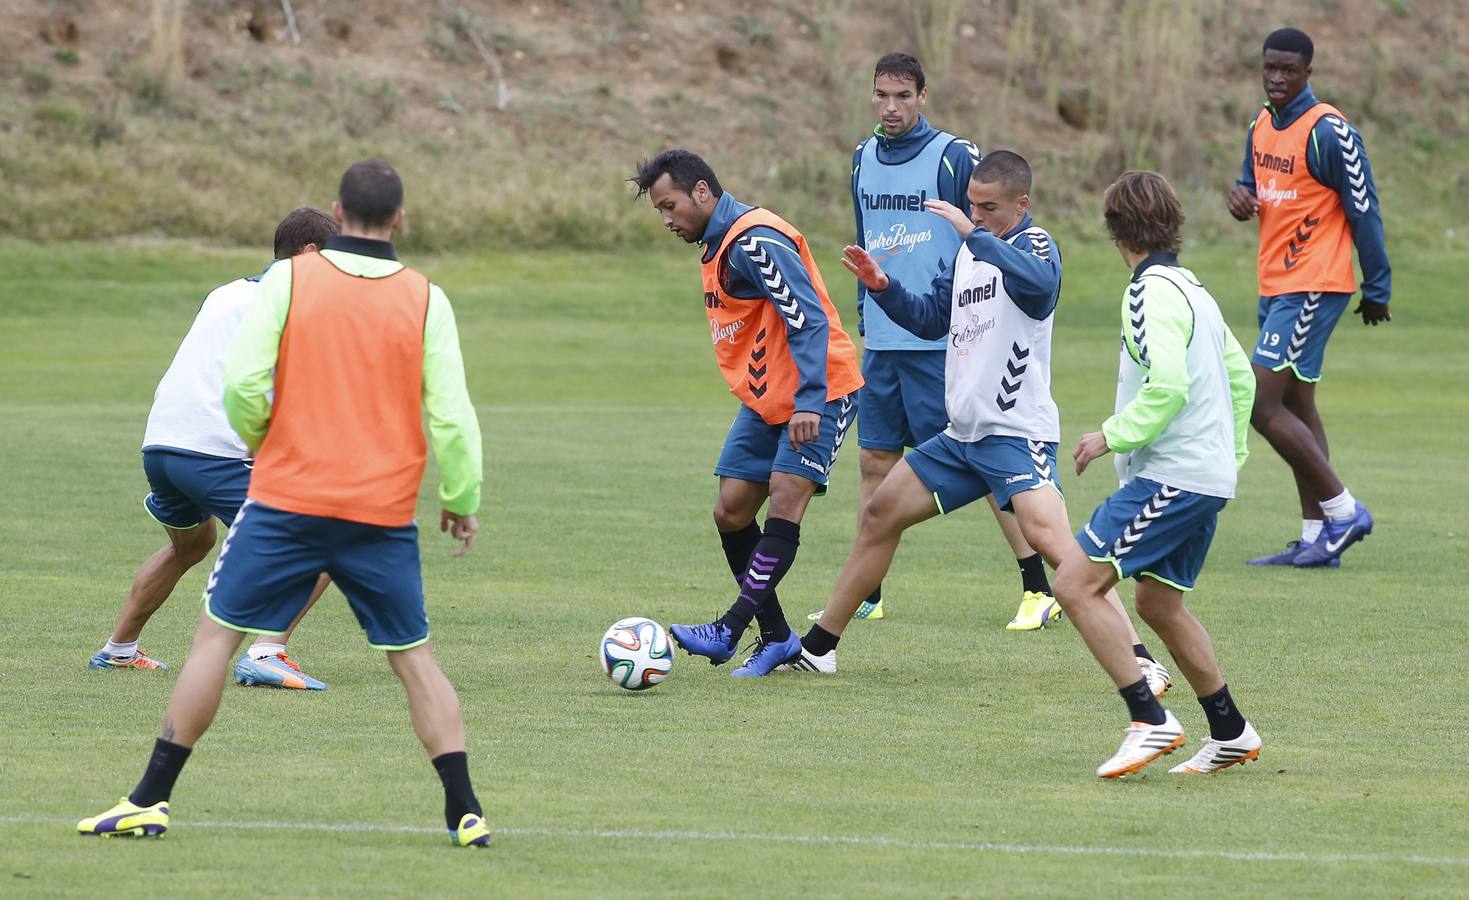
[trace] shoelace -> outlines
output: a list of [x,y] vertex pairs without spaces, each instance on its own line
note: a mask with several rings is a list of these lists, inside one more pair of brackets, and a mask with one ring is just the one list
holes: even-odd
[[699,638],[728,643],[728,629],[719,622],[713,622],[692,627],[692,631]]
[[279,652],[274,656],[287,666],[298,673],[302,671],[300,666],[291,659],[283,652]]

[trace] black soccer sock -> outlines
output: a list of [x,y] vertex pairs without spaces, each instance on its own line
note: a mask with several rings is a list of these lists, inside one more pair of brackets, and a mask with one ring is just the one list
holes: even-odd
[[[720,538],[729,566],[737,584],[746,571],[751,557],[762,536],[760,529],[753,521],[743,529],[733,532],[720,532]],[[755,618],[758,622],[762,638],[768,642],[779,642],[789,639],[790,630],[776,594],[773,590],[764,604],[755,611]]]
[[1150,654],[1142,643],[1133,645],[1135,656],[1155,662],[1154,657]]
[[1233,740],[1242,734],[1247,722],[1236,706],[1226,684],[1217,692],[1206,697],[1199,697],[1198,701],[1204,710],[1210,726],[1210,734],[1213,739],[1223,741]]
[[874,589],[864,602],[869,603],[875,606],[881,602],[882,596],[882,586],[880,582]]
[[448,828],[451,832],[457,829],[463,816],[469,812],[482,817],[482,809],[473,791],[468,770],[466,751],[443,753],[431,760],[441,780],[445,795],[445,815]]
[[157,738],[150,759],[141,780],[127,798],[136,805],[146,807],[169,799],[175,783],[184,765],[191,753],[192,748]]
[[1166,720],[1165,711],[1158,700],[1154,695],[1145,678],[1140,678],[1138,681],[1118,691],[1126,702],[1132,720],[1152,725],[1162,725]]
[[1027,592],[1033,592],[1051,595],[1051,586],[1047,576],[1043,559],[1039,553],[1035,553],[1025,559],[1017,559],[1022,578],[1023,590]]
[[798,523],[773,517],[767,519],[762,537],[751,555],[748,567],[740,580],[740,596],[720,620],[728,627],[736,639],[747,628],[755,615],[775,592],[776,587],[793,563],[798,549],[800,528]]
[[832,634],[824,629],[818,624],[814,624],[802,639],[802,647],[813,656],[823,656],[835,649],[842,636]]

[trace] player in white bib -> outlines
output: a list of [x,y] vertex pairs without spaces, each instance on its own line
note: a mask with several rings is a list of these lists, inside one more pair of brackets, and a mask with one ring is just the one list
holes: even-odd
[[1073,456],[1079,476],[1093,460],[1114,451],[1121,488],[1098,507],[1062,562],[1055,579],[1056,596],[1127,703],[1132,722],[1117,753],[1096,770],[1102,778],[1127,776],[1184,744],[1183,727],[1138,677],[1122,631],[1105,611],[1105,597],[1123,577],[1136,579],[1136,611],[1163,640],[1197,695],[1209,722],[1210,738],[1193,758],[1170,771],[1185,774],[1208,774],[1258,757],[1262,741],[1235,705],[1219,669],[1209,634],[1183,604],[1183,593],[1193,588],[1215,531],[1218,513],[1235,493],[1237,470],[1247,456],[1247,435],[1256,384],[1249,360],[1228,328],[1213,297],[1177,259],[1183,214],[1175,192],[1161,174],[1127,171],[1106,191],[1104,209],[1109,232],[1133,274],[1122,302],[1122,345],[1115,414],[1097,431],[1082,435]]
[[[216,540],[215,517],[229,528],[244,501],[250,478],[249,450],[227,421],[223,405],[223,358],[255,294],[259,276],[238,279],[213,290],[206,298],[155,393],[143,441],[143,460],[151,491],[143,502],[148,512],[164,529],[170,542],[147,559],[135,577],[110,640],[88,662],[91,669],[167,669],[168,665],[138,649],[142,628],[167,599],[182,576],[208,555]],[[286,653],[286,645],[296,623],[281,637],[260,638],[242,655],[233,672],[238,683],[318,690],[326,685],[305,673]],[[274,243],[275,260],[317,250],[337,229],[331,217],[317,209],[301,208],[290,213],[277,227]],[[313,604],[329,582],[323,574],[312,597]]]
[[[859,606],[886,574],[904,531],[913,525],[992,495],[999,509],[1014,512],[1025,538],[1053,567],[1075,548],[1055,467],[1060,418],[1050,390],[1051,335],[1061,278],[1060,255],[1047,232],[1033,224],[1029,212],[1032,171],[1020,155],[1001,149],[977,163],[969,184],[970,217],[943,201],[929,200],[925,207],[947,220],[964,238],[953,264],[916,295],[891,278],[863,247],[846,246],[844,262],[893,321],[921,338],[946,337],[944,388],[948,427],[913,450],[885,477],[862,512],[857,540],[818,623],[803,637],[803,654],[788,665],[793,670],[835,672],[837,642]],[[1132,672],[1162,694],[1170,683],[1168,671],[1147,654],[1114,592],[1108,596],[1116,629],[1133,640]]]
[[[923,200],[937,197],[969,215],[967,190],[980,153],[974,143],[935,128],[921,113],[929,94],[921,62],[907,53],[883,55],[874,68],[872,101],[880,122],[853,154],[852,193],[857,243],[879,260],[888,276],[908,285],[926,284],[953,263],[964,237],[921,205]],[[858,281],[858,325],[864,337],[861,413],[857,420],[861,482],[859,512],[907,448],[915,448],[943,430],[948,422],[944,399],[946,335],[925,341],[891,320],[877,303],[868,301],[866,288]],[[1042,558],[1025,541],[1012,514],[1002,513],[991,498],[989,502],[1021,572],[1021,605],[1006,628],[1016,631],[1035,631],[1056,620],[1062,612],[1053,597]],[[881,619],[885,616],[881,584],[858,608],[854,620]],[[817,622],[820,611],[807,617]]]

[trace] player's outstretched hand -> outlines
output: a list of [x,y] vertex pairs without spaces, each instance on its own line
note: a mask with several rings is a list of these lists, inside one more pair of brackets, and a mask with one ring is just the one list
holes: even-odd
[[1236,186],[1229,194],[1227,198],[1227,207],[1232,216],[1238,220],[1243,221],[1258,217],[1260,204],[1255,194],[1243,186]]
[[972,221],[957,207],[949,202],[937,199],[924,200],[924,208],[929,212],[940,216],[950,223],[962,238],[966,238],[975,227]]
[[1110,452],[1103,433],[1099,431],[1083,434],[1079,440],[1073,456],[1076,466],[1076,472],[1079,477],[1085,470],[1090,462]]
[[843,265],[859,279],[869,290],[879,292],[887,289],[890,283],[889,278],[866,250],[856,245],[847,245],[844,249]]
[[1363,299],[1353,311],[1354,314],[1361,315],[1364,325],[1370,325],[1375,326],[1383,322],[1391,322],[1389,303],[1377,303]]
[[462,516],[446,510],[441,510],[441,532],[448,532],[454,540],[462,542],[452,555],[458,557],[462,556],[470,550],[479,527],[476,516],[472,515]]
[[816,441],[819,435],[821,416],[813,412],[795,412],[789,421],[787,427],[788,436],[793,449],[799,451],[801,446]]

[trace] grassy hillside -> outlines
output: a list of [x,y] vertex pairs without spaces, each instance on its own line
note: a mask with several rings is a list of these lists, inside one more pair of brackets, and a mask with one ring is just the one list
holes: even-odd
[[1263,34],[1283,23],[1299,24],[1317,36],[1316,89],[1361,126],[1378,175],[1391,241],[1462,248],[1469,197],[1469,113],[1461,94],[1469,46],[1461,0],[1326,2],[993,0],[886,3],[869,0],[776,1],[732,6],[692,0],[543,0],[496,3],[294,0],[297,44],[278,0],[0,0],[0,232],[51,240],[146,234],[259,245],[281,213],[299,203],[327,203],[343,166],[367,155],[387,156],[406,174],[412,218],[407,243],[424,249],[579,244],[605,248],[642,243],[657,227],[647,206],[629,203],[623,180],[636,160],[666,145],[686,145],[707,155],[733,191],[780,210],[817,237],[835,238],[848,228],[847,179],[851,146],[872,127],[868,95],[872,62],[899,47],[919,53],[931,70],[931,119],[990,148],[1017,148],[1037,164],[1039,208],[1091,222],[1099,190],[1125,166],[1159,167],[1186,189],[1198,240],[1247,241],[1244,229],[1227,230],[1220,197],[1237,173],[1244,124],[1261,99],[1257,64]]

